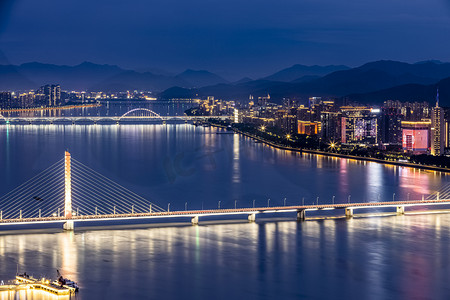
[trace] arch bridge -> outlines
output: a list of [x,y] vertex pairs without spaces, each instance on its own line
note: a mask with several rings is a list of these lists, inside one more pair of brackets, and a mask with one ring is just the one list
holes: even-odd
[[5,117],[0,114],[0,120],[4,119],[8,123],[27,123],[31,125],[35,123],[48,123],[52,124],[55,122],[66,122],[74,124],[82,122],[92,122],[95,124],[99,122],[114,122],[118,124],[122,121],[135,121],[137,122],[156,121],[164,123],[170,121],[175,122],[185,121],[183,122],[206,121],[209,119],[219,119],[223,120],[232,119],[232,116],[189,116],[185,115],[167,116],[162,116],[150,109],[146,108],[136,108],[130,110],[122,115],[118,116],[93,116],[89,115],[69,116],[39,116],[31,117],[25,116]]
[[163,117],[157,113],[152,110],[145,108],[137,108],[129,111],[124,114],[120,117],[119,116],[119,120],[124,119],[144,119],[151,118],[151,119],[155,118],[163,120]]

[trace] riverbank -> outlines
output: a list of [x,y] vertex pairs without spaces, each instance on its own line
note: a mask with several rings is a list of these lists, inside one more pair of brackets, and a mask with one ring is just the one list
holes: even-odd
[[102,104],[96,103],[94,104],[89,104],[75,105],[71,105],[56,107],[44,107],[36,108],[6,109],[0,110],[0,113],[23,112],[33,112],[37,111],[58,110],[62,110],[80,108],[87,108],[98,107],[102,106]]
[[[441,172],[450,173],[450,169],[440,167],[424,165],[417,164],[413,163],[393,161],[389,161],[375,158],[358,156],[328,152],[317,150],[305,149],[299,148],[295,148],[287,146],[279,145],[261,138],[257,136],[244,132],[233,127],[234,132],[250,138],[257,141],[278,149],[289,151],[319,155],[342,158],[373,162],[390,165],[406,167],[431,171],[436,171]],[[226,128],[225,126],[217,124],[210,124],[213,126],[219,128]]]

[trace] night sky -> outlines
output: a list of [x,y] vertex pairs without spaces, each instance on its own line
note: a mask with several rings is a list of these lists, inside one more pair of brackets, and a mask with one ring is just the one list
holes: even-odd
[[51,0],[0,0],[1,5],[0,38],[0,62],[17,64],[33,61],[72,65],[87,61],[98,63],[115,64],[125,68],[142,69],[157,68],[173,72],[178,72],[188,68],[209,70],[229,78],[237,78],[245,76],[258,77],[297,63],[310,65],[315,64],[342,64],[356,66],[372,60],[389,59],[410,62],[432,59],[450,61],[450,4],[448,0],[249,0],[230,0],[226,1],[208,0]]

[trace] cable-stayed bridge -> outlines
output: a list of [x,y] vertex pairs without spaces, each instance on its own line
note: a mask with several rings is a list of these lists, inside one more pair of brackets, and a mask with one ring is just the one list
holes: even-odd
[[163,123],[170,122],[185,122],[206,121],[209,119],[214,119],[227,120],[232,118],[232,116],[189,116],[185,115],[171,116],[165,116],[157,113],[147,108],[135,108],[121,115],[108,116],[92,115],[87,114],[76,116],[69,115],[49,116],[42,115],[42,116],[33,115],[27,116],[16,116],[0,115],[0,120],[3,120],[7,123],[23,123],[32,124],[51,123],[49,124],[58,123],[63,123],[78,124],[88,122],[96,124],[99,123],[117,123],[115,124],[138,122]]
[[[355,210],[362,209],[385,208],[394,208],[398,215],[404,214],[407,207],[422,206],[439,206],[450,205],[450,187],[446,187],[442,191],[421,200],[350,203],[350,197],[347,203],[329,204],[295,205],[270,207],[270,203],[265,207],[255,207],[239,208],[225,209],[188,210],[180,211],[169,211],[142,197],[90,168],[77,160],[72,158],[69,152],[65,152],[65,157],[0,198],[0,231],[3,225],[58,223],[62,223],[65,230],[74,230],[74,222],[112,220],[174,218],[188,218],[192,224],[199,224],[199,217],[216,216],[224,219],[231,215],[244,215],[251,222],[255,222],[257,214],[262,214],[296,212],[298,220],[305,220],[307,212],[340,209],[344,211],[347,218],[353,217]],[[440,195],[446,196],[443,200]]]

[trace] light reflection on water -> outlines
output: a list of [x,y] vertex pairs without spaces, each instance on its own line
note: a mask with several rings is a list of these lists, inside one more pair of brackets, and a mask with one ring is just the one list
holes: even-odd
[[[177,228],[111,230],[68,233],[0,235],[0,279],[9,279],[14,276],[17,264],[36,276],[56,277],[56,268],[82,285],[81,299],[161,298],[165,299],[248,298],[252,299],[345,298],[359,298],[363,295],[368,299],[405,298],[447,298],[450,294],[447,284],[450,272],[448,255],[450,215],[442,214],[343,220],[308,221],[300,224],[289,222],[214,225]],[[285,196],[288,204],[300,204],[303,196],[307,205],[320,198],[320,202],[346,202],[350,194],[353,201],[391,200],[394,192],[396,199],[418,199],[448,186],[448,176],[443,174],[365,162],[277,150],[237,135],[216,133],[218,129],[179,125],[121,125],[83,126],[41,125],[0,126],[0,194],[4,194],[61,158],[64,150],[69,149],[75,158],[124,186],[165,208],[170,201],[172,209],[183,209],[186,201],[190,209],[217,207],[219,200],[222,207],[233,207],[236,199],[239,207],[252,205],[253,198],[257,205],[265,206],[269,197],[271,205],[282,205]],[[0,299],[8,296],[0,293]]]
[[[296,299],[302,297],[326,299],[338,295],[354,298],[364,295],[366,299],[395,298],[445,298],[450,296],[447,281],[450,270],[448,263],[450,214],[443,214],[340,220],[308,221],[300,223],[294,221],[191,226],[186,227],[87,231],[31,234],[1,235],[0,240],[2,254],[0,258],[0,279],[10,279],[14,274],[17,263],[29,273],[36,276],[55,277],[56,269],[78,282],[82,288],[78,299],[162,298],[167,299],[221,298]],[[38,295],[21,295],[20,299],[45,299]],[[8,299],[5,293],[0,293],[0,299]]]
[[366,162],[278,150],[237,135],[229,134],[216,134],[217,129],[185,125],[46,125],[36,126],[24,125],[0,126],[0,182],[0,194],[5,194],[62,157],[65,150],[69,149],[73,157],[131,190],[165,208],[170,201],[172,210],[183,209],[186,201],[191,209],[217,207],[219,200],[222,207],[233,207],[236,199],[239,207],[251,206],[254,198],[257,205],[266,205],[269,197],[271,205],[282,205],[283,199],[287,197],[287,204],[299,204],[304,196],[306,204],[312,204],[319,196],[321,203],[329,203],[334,195],[336,203],[347,202],[349,194],[352,202],[391,200],[395,192],[395,200],[418,199],[440,190],[448,184],[448,176],[444,174]]

